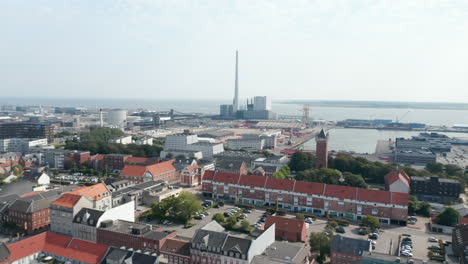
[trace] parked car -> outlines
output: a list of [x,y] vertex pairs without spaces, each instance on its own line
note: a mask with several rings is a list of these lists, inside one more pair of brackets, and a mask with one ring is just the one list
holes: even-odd
[[334,230],[338,233],[345,233],[345,229],[344,228],[340,226],[341,227],[339,227]]
[[433,237],[429,237],[428,240],[430,242],[438,242],[439,240],[437,238]]
[[309,217],[305,219],[305,222],[311,224],[313,223],[313,219]]
[[366,235],[367,233],[367,231],[365,229],[361,228],[358,230],[358,234],[361,235]]
[[194,217],[194,218],[198,220],[201,220],[206,216],[202,215],[198,215]]
[[380,237],[374,233],[371,234],[370,235],[369,233],[368,238],[373,239],[377,239]]
[[432,245],[427,248],[429,249],[441,249],[441,247],[437,245]]

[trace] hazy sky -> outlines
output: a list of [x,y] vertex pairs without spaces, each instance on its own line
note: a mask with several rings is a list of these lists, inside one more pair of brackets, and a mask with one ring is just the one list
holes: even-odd
[[167,99],[182,98],[232,99],[234,83],[234,55],[237,48],[240,53],[240,96],[268,95],[275,99],[422,101],[468,102],[468,1],[430,0],[309,0],[274,1],[250,0],[215,0],[209,1],[147,0],[0,0],[0,96],[82,97]]

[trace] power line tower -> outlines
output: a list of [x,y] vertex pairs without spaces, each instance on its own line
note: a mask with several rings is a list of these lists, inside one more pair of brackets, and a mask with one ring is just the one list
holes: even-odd
[[302,115],[302,121],[305,123],[309,123],[310,121],[310,105],[308,104],[304,104],[302,109],[300,110],[303,114]]

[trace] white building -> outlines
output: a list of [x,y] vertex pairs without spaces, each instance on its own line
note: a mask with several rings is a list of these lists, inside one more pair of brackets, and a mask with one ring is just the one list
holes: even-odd
[[144,137],[146,138],[143,138],[135,140],[135,144],[140,145],[153,145],[153,138],[149,137]]
[[132,136],[128,135],[130,136],[125,136],[118,138],[109,140],[110,143],[114,143],[126,145],[128,144],[132,144]]
[[40,185],[50,185],[50,175],[49,177],[46,173],[42,173],[42,175],[38,178],[37,183]]
[[271,98],[270,98],[266,96],[255,96],[254,99],[254,103],[253,110],[259,110],[257,111],[268,110],[272,110],[272,103]]
[[48,143],[46,138],[40,139],[17,138],[16,138],[10,138],[6,139],[0,139],[0,152],[20,152],[23,154],[29,153],[30,149],[30,148],[38,146],[46,146]]
[[161,154],[162,157],[166,157],[170,153],[174,154],[175,153],[183,154],[189,156],[193,155],[195,153],[201,152],[203,158],[208,159],[212,159],[214,155],[218,154],[224,151],[223,143],[217,143],[201,142],[198,140],[198,136],[194,134],[185,133],[181,134],[170,135],[166,136],[166,142],[165,140],[164,150]]
[[228,139],[227,142],[227,146],[229,149],[238,150],[261,150],[264,148],[265,144],[265,140],[258,137],[256,138],[248,138]]

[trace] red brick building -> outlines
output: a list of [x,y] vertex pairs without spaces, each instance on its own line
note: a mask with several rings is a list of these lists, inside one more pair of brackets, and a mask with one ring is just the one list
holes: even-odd
[[73,168],[77,168],[82,167],[80,166],[86,163],[87,163],[90,157],[90,152],[88,151],[72,151],[64,153],[64,168],[67,169]]
[[328,168],[328,149],[327,147],[328,135],[326,135],[323,129],[322,129],[318,135],[316,137],[316,165],[316,169],[327,168]]
[[126,180],[138,183],[154,180],[164,180],[170,183],[180,183],[180,174],[173,165],[176,160],[170,160],[147,166],[143,165],[125,165],[120,173],[120,177],[122,180]]
[[265,230],[274,224],[275,224],[275,235],[276,239],[285,239],[291,242],[305,242],[307,239],[307,228],[305,222],[301,220],[289,218],[274,216],[268,216],[265,223]]
[[297,212],[312,213],[319,215],[359,220],[364,216],[369,215],[379,218],[382,223],[406,224],[408,213],[408,206],[409,194],[403,193],[365,189],[353,187],[333,185],[311,182],[297,181],[289,179],[278,179],[269,177],[252,175],[241,175],[232,173],[218,172],[209,170],[205,172],[202,184],[203,193],[214,198],[233,201],[237,199],[237,201],[258,206],[274,206],[277,202],[279,208]]
[[194,186],[199,185],[201,184],[202,174],[201,168],[198,164],[195,164],[188,166],[181,170],[180,173],[180,184],[186,186],[190,186],[190,187]]
[[105,169],[116,170],[122,170],[125,165],[125,162],[128,157],[132,157],[130,155],[122,154],[106,154],[104,157],[104,167]]
[[127,249],[132,248],[135,250],[147,251],[154,252],[159,254],[161,248],[167,239],[176,237],[176,232],[165,232],[160,229],[153,229],[152,225],[131,222],[120,220],[116,220],[114,221],[104,221],[102,226],[97,229],[97,243],[113,246],[119,248],[123,246],[127,248]]
[[175,238],[168,238],[161,247],[160,252],[163,255],[168,259],[168,264],[188,264],[190,261],[190,241],[187,241]]

